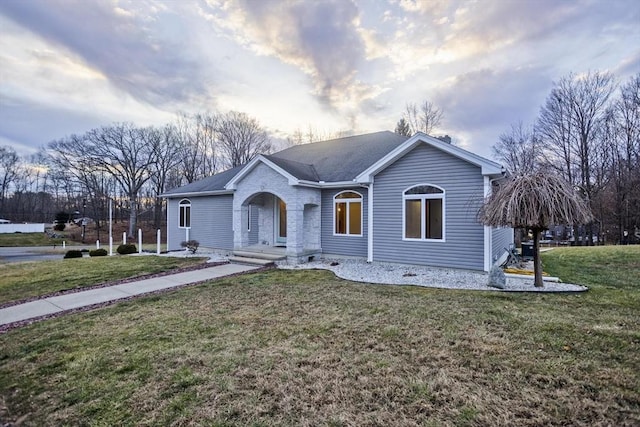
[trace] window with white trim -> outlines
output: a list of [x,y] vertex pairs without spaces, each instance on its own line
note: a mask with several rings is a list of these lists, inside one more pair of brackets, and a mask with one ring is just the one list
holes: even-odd
[[189,199],[184,199],[179,202],[179,228],[190,228],[191,207],[191,203]]
[[362,236],[362,195],[353,191],[344,191],[334,196],[334,235],[341,235]]
[[411,240],[444,240],[445,196],[444,190],[439,187],[426,184],[411,187],[403,192],[403,207],[404,223],[403,238]]

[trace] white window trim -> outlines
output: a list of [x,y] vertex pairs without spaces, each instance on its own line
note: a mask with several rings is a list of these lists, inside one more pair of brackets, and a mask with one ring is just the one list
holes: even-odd
[[[362,194],[356,191],[352,190],[346,190],[338,192],[334,195],[333,200],[333,221],[332,226],[333,232],[333,236],[346,237],[362,237],[364,225],[363,220],[363,213],[364,209],[363,202],[363,198]],[[350,206],[352,202],[359,202],[361,207],[360,209],[361,213],[360,218],[361,223],[360,230],[361,230],[360,234],[349,234],[350,228],[349,214]],[[347,233],[343,234],[339,233],[336,233],[336,203],[345,203],[347,207],[346,219]],[[339,195],[347,192],[357,194],[359,197],[359,199],[354,198],[352,199],[336,199]]]
[[[190,200],[188,199],[181,199],[178,205],[178,228],[181,229],[190,229],[191,216],[192,204]],[[182,226],[180,225],[182,217],[182,209],[183,205],[185,207],[189,206],[189,226]]]
[[[446,242],[446,192],[442,187],[432,184],[426,183],[413,185],[405,189],[402,193],[402,241],[435,242]],[[426,223],[425,214],[426,204],[424,201],[428,199],[442,199],[442,238],[438,239],[428,238],[424,237],[426,233]],[[406,200],[421,200],[421,237],[419,238],[412,238],[406,237]],[[420,186],[428,186],[440,189],[443,193],[433,194],[415,194],[407,195],[406,192],[411,189]]]

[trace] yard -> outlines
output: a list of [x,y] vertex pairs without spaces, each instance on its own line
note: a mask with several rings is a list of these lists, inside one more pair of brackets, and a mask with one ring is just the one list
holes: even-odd
[[544,255],[545,270],[566,280],[591,286],[590,292],[579,294],[509,294],[494,292],[469,292],[408,287],[366,285],[340,280],[327,271],[268,271],[214,281],[207,284],[118,304],[106,308],[41,322],[0,335],[0,420],[28,425],[332,425],[532,425],[640,425],[640,247],[622,247],[557,249]]
[[13,301],[25,299],[67,290],[93,286],[99,284],[136,276],[166,272],[172,270],[204,263],[206,259],[197,257],[185,258],[149,256],[113,256],[109,257],[90,257],[10,264],[0,264],[0,305]]

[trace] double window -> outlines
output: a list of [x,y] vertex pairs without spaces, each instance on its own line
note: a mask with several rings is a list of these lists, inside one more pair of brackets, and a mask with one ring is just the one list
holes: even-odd
[[189,199],[184,199],[179,202],[179,228],[190,228],[191,207],[191,203]]
[[408,189],[403,193],[404,225],[403,238],[411,240],[444,240],[444,221],[445,215],[444,190],[436,186],[426,184],[415,186]]
[[334,196],[334,235],[341,235],[362,236],[362,195],[356,192],[350,191],[344,191]]

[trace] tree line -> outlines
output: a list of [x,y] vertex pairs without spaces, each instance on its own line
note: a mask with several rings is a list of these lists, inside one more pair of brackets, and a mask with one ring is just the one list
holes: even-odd
[[35,155],[22,159],[11,146],[0,147],[0,217],[18,222],[27,221],[51,222],[58,211],[93,218],[98,233],[107,214],[110,198],[115,209],[116,219],[129,220],[128,235],[133,238],[141,212],[159,229],[164,219],[162,194],[170,189],[193,182],[216,173],[245,163],[259,153],[269,153],[272,149],[272,143],[266,131],[257,120],[244,113],[232,111],[224,113],[179,114],[176,120],[163,126],[140,127],[130,123],[118,123],[93,129],[81,134],[73,134],[50,142]]
[[[93,218],[99,232],[100,220],[107,217],[108,201],[113,200],[115,219],[129,220],[129,234],[133,235],[140,214],[158,229],[165,218],[163,199],[158,196],[171,189],[245,163],[258,154],[271,152],[274,146],[266,131],[257,120],[242,112],[179,114],[174,121],[163,126],[140,127],[130,123],[116,123],[52,141],[30,158],[22,158],[10,147],[0,147],[0,217],[19,222],[28,221],[50,222],[58,211],[63,211]],[[540,172],[558,175],[575,187],[587,202],[596,220],[584,228],[575,227],[574,236],[584,236],[584,241],[593,242],[595,237],[621,242],[632,240],[640,224],[640,73],[619,85],[612,73],[596,72],[569,74],[555,83],[533,124],[514,123],[501,136],[493,148],[494,157],[506,166],[511,174],[529,174]],[[407,136],[419,131],[429,134],[441,123],[443,112],[431,102],[425,101],[419,104],[407,104],[394,131]],[[291,145],[311,142],[345,135],[322,132],[309,126],[308,130],[297,129],[285,142]]]
[[607,241],[621,243],[637,242],[640,224],[640,73],[619,85],[612,73],[595,71],[582,74],[571,73],[557,81],[541,107],[537,118],[528,126],[521,122],[511,125],[510,129],[502,134],[493,148],[494,156],[502,162],[512,174],[531,174],[540,172],[559,175],[579,192],[590,208],[595,220],[584,227],[574,227],[573,234],[576,242],[584,241],[588,244]]

